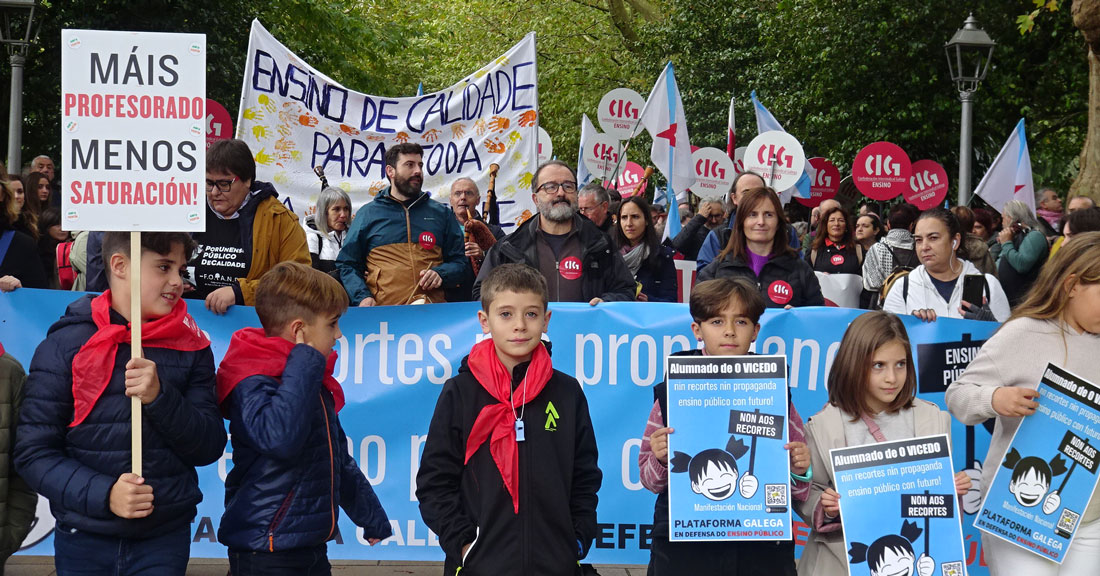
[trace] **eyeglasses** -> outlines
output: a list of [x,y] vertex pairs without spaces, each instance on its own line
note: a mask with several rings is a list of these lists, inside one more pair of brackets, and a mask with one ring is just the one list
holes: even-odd
[[[601,205],[597,204],[599,205],[588,207],[582,207],[578,208],[578,212],[585,215],[596,212]],[[606,209],[606,206],[603,207]]]
[[236,176],[230,179],[215,180],[205,179],[206,190],[208,192],[216,188],[219,191],[225,193],[230,191],[232,184],[239,180]]
[[567,194],[570,194],[577,191],[577,184],[574,182],[567,182],[547,182],[540,185],[537,189],[540,192],[544,194],[552,194],[556,192],[559,187]]

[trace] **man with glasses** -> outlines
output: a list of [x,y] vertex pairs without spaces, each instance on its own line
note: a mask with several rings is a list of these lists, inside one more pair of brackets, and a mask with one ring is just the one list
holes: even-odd
[[539,212],[496,244],[489,252],[474,285],[473,298],[480,298],[480,284],[494,267],[506,263],[524,263],[539,270],[547,281],[551,301],[584,302],[595,305],[603,301],[618,301],[635,300],[636,284],[621,256],[604,233],[592,222],[578,213],[578,192],[575,173],[570,165],[554,160],[538,166],[532,182],[533,198]]
[[188,268],[188,281],[195,289],[185,293],[185,297],[204,299],[207,309],[221,315],[232,305],[254,305],[255,290],[261,276],[280,262],[293,261],[311,265],[305,234],[296,216],[279,201],[277,190],[269,183],[255,180],[256,171],[254,158],[247,144],[237,139],[215,141],[207,151],[205,188],[206,194],[206,231],[193,234],[198,246]]
[[469,262],[465,255],[462,229],[447,206],[432,200],[423,189],[423,149],[418,143],[402,143],[386,149],[386,173],[391,185],[381,190],[375,199],[358,210],[336,261],[336,267],[353,306],[396,305],[445,302],[445,290],[456,288],[472,276]]
[[609,234],[613,223],[609,213],[610,199],[608,192],[602,185],[594,181],[585,185],[580,191],[578,197],[578,212],[589,219],[593,223],[605,234]]

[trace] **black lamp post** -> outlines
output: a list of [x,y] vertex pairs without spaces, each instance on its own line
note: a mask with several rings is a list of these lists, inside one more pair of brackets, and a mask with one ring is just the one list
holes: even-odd
[[962,106],[960,137],[959,193],[958,204],[963,205],[969,204],[971,189],[972,135],[972,108],[973,96],[988,71],[995,43],[984,30],[979,27],[976,19],[971,13],[963,25],[945,45],[951,78],[956,84]]

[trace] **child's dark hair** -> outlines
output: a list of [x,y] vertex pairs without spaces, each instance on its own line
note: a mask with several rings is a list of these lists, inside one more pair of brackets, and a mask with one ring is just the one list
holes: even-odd
[[877,539],[869,546],[854,541],[848,551],[852,565],[866,561],[871,572],[876,572],[880,570],[885,560],[885,551],[890,551],[897,555],[905,554],[915,558],[912,544],[924,532],[915,522],[903,521],[903,526],[900,535],[894,534],[886,535]]
[[[196,243],[187,232],[141,232],[141,245],[143,252],[147,251],[160,255],[169,255],[176,244],[182,245],[185,260],[189,260],[196,247]],[[104,233],[101,244],[101,252],[104,263],[108,262],[112,255],[118,253],[130,258],[130,232],[123,232],[113,231]]]
[[255,295],[255,309],[267,336],[274,336],[296,318],[311,322],[322,315],[339,315],[345,312],[349,304],[348,296],[342,285],[331,276],[301,263],[286,261],[278,264],[261,277]]
[[739,305],[741,314],[757,325],[766,307],[763,297],[755,285],[743,278],[719,278],[702,282],[695,285],[691,292],[689,303],[690,314],[695,322],[700,323],[720,315],[723,309],[732,303]]
[[858,316],[846,330],[829,374],[827,384],[830,403],[852,416],[853,421],[858,421],[862,414],[872,414],[866,399],[871,365],[875,351],[885,345],[895,341],[899,342],[906,351],[906,381],[896,398],[887,408],[887,412],[893,413],[912,406],[916,388],[916,376],[909,337],[902,321],[894,314],[883,311],[872,311]]
[[481,303],[484,311],[488,312],[493,301],[500,292],[509,291],[517,293],[533,293],[539,297],[545,310],[549,300],[548,290],[545,278],[535,269],[525,264],[519,263],[511,263],[498,266],[491,270],[481,287]]
[[1006,456],[1002,466],[1012,470],[1011,481],[1018,482],[1024,478],[1028,472],[1034,470],[1040,480],[1049,486],[1053,477],[1059,476],[1067,471],[1064,460],[1058,454],[1049,462],[1035,456],[1022,457],[1014,447]]

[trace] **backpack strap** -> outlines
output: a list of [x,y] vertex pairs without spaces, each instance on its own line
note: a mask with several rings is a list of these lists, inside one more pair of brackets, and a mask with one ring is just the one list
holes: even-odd
[[907,300],[909,288],[909,274],[905,274],[903,278],[903,292],[902,290],[903,298],[903,302],[907,307]]
[[818,252],[819,251],[815,248],[811,250],[811,267],[817,266],[816,265],[816,259]]

